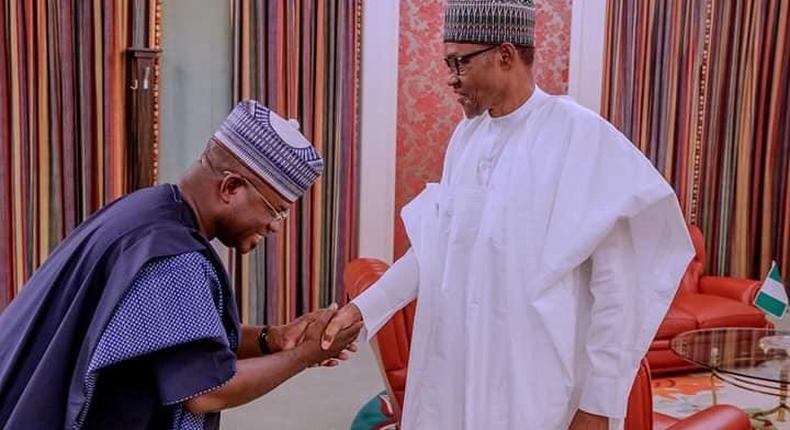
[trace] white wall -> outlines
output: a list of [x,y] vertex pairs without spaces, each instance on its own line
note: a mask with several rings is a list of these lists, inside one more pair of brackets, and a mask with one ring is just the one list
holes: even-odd
[[232,37],[230,23],[230,2],[213,0],[164,0],[162,7],[162,87],[161,99],[160,182],[173,182],[196,159],[215,129],[230,110],[231,104]]
[[360,256],[377,258],[391,263],[393,256],[395,172],[398,74],[399,0],[364,1],[362,32],[361,103],[361,161],[359,248]]
[[571,41],[571,47],[569,71],[569,95],[581,104],[596,112],[600,112],[605,28],[606,0],[574,0],[572,6]]

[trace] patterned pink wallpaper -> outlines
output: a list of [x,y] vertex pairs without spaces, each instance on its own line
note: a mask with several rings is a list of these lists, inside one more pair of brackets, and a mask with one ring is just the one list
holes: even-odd
[[[395,239],[395,257],[400,256],[409,247],[399,215],[401,208],[424,188],[424,183],[439,180],[441,173],[444,151],[453,129],[463,114],[446,85],[447,73],[442,58],[442,22],[443,0],[401,0],[400,19],[398,115],[396,162],[395,208],[396,212]],[[538,86],[551,93],[567,94],[571,15],[571,0],[538,0],[536,39],[537,48],[535,73]]]

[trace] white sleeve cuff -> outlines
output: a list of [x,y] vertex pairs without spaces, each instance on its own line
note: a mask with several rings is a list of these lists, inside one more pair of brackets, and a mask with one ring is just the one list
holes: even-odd
[[359,309],[362,315],[368,342],[376,334],[381,327],[385,325],[394,314],[412,301],[417,297],[419,278],[417,258],[410,249],[404,256],[394,263],[392,267],[375,283],[352,301]]
[[[371,341],[380,328],[383,327],[399,308],[395,309],[390,306],[376,294],[368,294],[369,291],[366,291],[352,301],[359,309],[363,319],[363,335],[367,341]],[[376,288],[374,284],[371,288]]]
[[592,373],[587,379],[580,400],[579,409],[591,414],[609,417],[611,419],[615,419],[624,418],[626,413],[629,394],[634,381],[633,376],[629,377],[619,377],[599,376]]

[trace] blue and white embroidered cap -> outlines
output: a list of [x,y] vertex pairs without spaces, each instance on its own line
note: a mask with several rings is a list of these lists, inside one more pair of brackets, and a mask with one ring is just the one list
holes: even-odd
[[253,100],[247,100],[238,103],[213,135],[255,173],[289,201],[293,202],[300,198],[323,172],[323,158],[299,130],[298,121],[284,119],[266,107]]

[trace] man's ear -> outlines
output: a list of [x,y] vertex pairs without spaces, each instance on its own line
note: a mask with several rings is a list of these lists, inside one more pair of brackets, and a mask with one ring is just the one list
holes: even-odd
[[237,173],[230,173],[225,175],[219,184],[219,194],[224,204],[230,203],[231,199],[235,196],[244,185],[244,181]]
[[513,67],[514,63],[517,59],[518,53],[516,50],[515,46],[507,42],[498,49],[498,58],[502,67],[506,69]]

